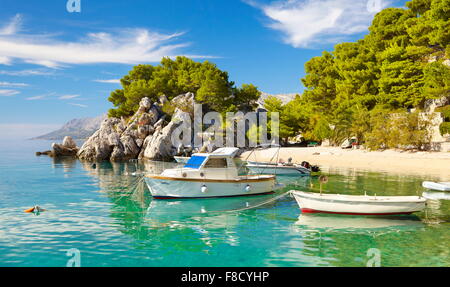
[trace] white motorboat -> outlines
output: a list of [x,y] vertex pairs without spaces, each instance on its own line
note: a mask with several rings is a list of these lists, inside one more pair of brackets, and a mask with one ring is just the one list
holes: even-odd
[[292,190],[291,192],[299,205],[302,213],[323,213],[336,214],[359,215],[386,215],[409,214],[423,210],[426,205],[426,199],[418,196],[378,196],[356,195],[324,194]]
[[422,181],[422,186],[428,189],[436,190],[441,191],[450,191],[450,182],[436,182],[424,181],[423,183]]
[[145,180],[154,198],[194,198],[217,197],[225,197],[264,194],[270,193],[277,189],[275,182],[275,175],[268,174],[260,175],[239,175],[239,170],[238,165],[239,159],[234,159],[239,149],[237,148],[221,148],[211,153],[194,153],[184,167],[178,168],[166,169],[159,175],[146,175]]
[[274,164],[253,162],[247,161],[247,168],[254,173],[267,173],[279,175],[302,175],[306,176],[313,175],[317,175],[320,173],[320,169],[316,166],[310,166],[308,162],[303,162],[300,166],[299,164],[285,163]]

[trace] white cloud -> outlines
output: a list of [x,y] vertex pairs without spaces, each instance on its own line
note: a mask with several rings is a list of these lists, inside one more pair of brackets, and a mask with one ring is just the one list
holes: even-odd
[[20,30],[22,23],[22,17],[20,14],[16,14],[11,20],[8,24],[1,28],[0,29],[0,35],[11,35],[15,34],[20,31]]
[[38,100],[43,99],[46,97],[43,95],[39,95],[41,96],[38,96],[28,97],[24,99],[31,101],[32,100]]
[[280,2],[273,2],[269,5],[249,4],[260,8],[267,17],[272,21],[268,26],[283,33],[284,37],[284,42],[298,48],[304,48],[323,43],[332,43],[344,39],[348,36],[366,31],[372,20],[375,14],[388,5],[387,0],[291,0]]
[[80,97],[80,95],[65,95],[58,97],[58,99],[63,100],[73,99],[76,98]]
[[0,89],[0,97],[5,97],[14,96],[20,93],[20,92],[16,90],[4,89]]
[[74,103],[69,103],[69,105],[80,107],[85,108],[89,107],[87,105]]
[[45,70],[41,70],[37,69],[39,70],[26,70],[12,71],[0,70],[0,75],[17,76],[28,76],[53,75],[53,72]]
[[[57,68],[65,65],[76,64],[111,63],[132,64],[152,62],[159,62],[161,58],[166,56],[171,57],[178,55],[177,51],[181,48],[187,46],[187,43],[172,44],[173,40],[182,35],[182,33],[167,34],[167,35],[150,31],[146,29],[139,28],[127,29],[120,29],[112,33],[101,32],[97,33],[89,33],[82,38],[76,41],[60,40],[56,39],[52,36],[32,34],[18,34],[21,18],[19,14],[1,30],[4,32],[0,35],[0,61],[6,63],[10,63],[12,59],[19,59],[27,63],[45,66],[51,68]],[[193,55],[190,57],[199,58],[210,58],[207,56],[197,56]]]
[[105,83],[116,84],[120,84],[120,79],[111,79],[107,80],[97,79],[98,80],[93,80],[94,82]]
[[11,59],[7,57],[1,56],[0,57],[0,64],[5,65],[11,65]]
[[29,86],[28,84],[24,83],[18,83],[4,82],[0,82],[0,87],[25,87]]

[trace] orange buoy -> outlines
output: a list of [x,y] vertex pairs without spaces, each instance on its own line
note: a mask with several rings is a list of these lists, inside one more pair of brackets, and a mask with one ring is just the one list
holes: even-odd
[[24,210],[24,212],[29,213],[33,213],[35,209],[35,207],[34,207]]
[[35,213],[35,212],[37,213],[45,211],[45,209],[43,209],[36,205],[36,206],[33,207],[28,209],[24,210],[24,212],[29,213]]

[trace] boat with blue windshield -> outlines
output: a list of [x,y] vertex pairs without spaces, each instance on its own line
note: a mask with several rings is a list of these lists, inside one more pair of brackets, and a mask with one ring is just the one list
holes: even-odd
[[145,175],[145,181],[150,190],[152,196],[157,199],[180,198],[230,197],[235,196],[255,195],[271,193],[279,187],[276,183],[276,175],[267,174],[250,175],[240,171],[244,165],[240,159],[236,158],[239,148],[227,147],[225,148],[220,148],[211,153],[194,153],[183,167],[167,169],[158,175]]

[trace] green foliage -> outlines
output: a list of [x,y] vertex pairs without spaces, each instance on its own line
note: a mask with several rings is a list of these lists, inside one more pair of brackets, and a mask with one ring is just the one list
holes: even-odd
[[427,149],[430,144],[432,134],[430,128],[432,120],[433,119],[422,116],[418,111],[411,113],[403,112],[391,113],[387,110],[375,110],[371,112],[371,124],[373,127],[372,131],[367,134],[366,146],[371,149],[384,149],[391,148],[414,149]]
[[[392,132],[400,138],[394,141],[387,138],[385,134],[392,118],[391,114],[414,107],[422,109],[428,100],[450,95],[450,68],[442,63],[450,57],[450,0],[414,0],[407,3],[407,9],[397,8],[387,8],[378,13],[374,18],[368,34],[362,39],[353,43],[343,43],[336,45],[333,52],[324,52],[322,56],[313,58],[305,64],[306,75],[301,80],[306,89],[300,101],[293,101],[289,110],[298,112],[295,119],[302,122],[284,121],[295,132],[301,132],[306,139],[320,140],[322,135],[326,133],[326,121],[332,126],[329,138],[333,143],[338,143],[348,137],[356,136],[361,144],[365,142],[372,147],[380,148],[405,146],[401,139],[409,139],[414,146],[425,146],[416,138],[426,139],[421,130],[412,131],[414,126],[425,127],[420,124],[414,125],[410,122],[407,129],[398,122],[394,123],[400,130]],[[408,128],[412,133],[407,133]]]
[[311,139],[319,141],[321,141],[325,139],[330,138],[332,134],[332,130],[330,128],[329,124],[327,120],[323,118],[319,118],[315,125],[313,130],[312,133],[312,137]]
[[440,130],[441,135],[450,134],[450,105],[447,105],[436,109],[436,112],[440,112],[442,114],[444,122],[442,123],[441,124],[439,128]]
[[256,87],[252,85],[243,85],[239,88],[235,87],[234,82],[229,81],[228,73],[217,68],[216,64],[206,61],[202,62],[197,62],[185,57],[178,57],[174,60],[167,58],[163,58],[160,64],[156,66],[148,65],[137,65],[125,76],[121,79],[122,89],[112,92],[108,100],[114,104],[115,108],[109,111],[109,116],[116,117],[132,115],[137,110],[140,100],[144,97],[148,97],[153,101],[157,101],[161,95],[165,95],[169,100],[183,93],[193,92],[198,102],[206,105],[209,109],[221,112],[235,110],[249,109],[254,108],[259,97],[260,93]]
[[440,130],[441,135],[450,134],[450,122],[443,122],[440,126],[439,128]]
[[380,108],[376,108],[370,112],[369,117],[370,115],[370,126],[372,127],[371,131],[366,134],[365,146],[368,148],[373,150],[390,148],[389,147],[390,142],[392,137],[389,132],[390,130],[390,114],[388,110]]
[[394,110],[400,108],[421,107],[427,99],[433,99],[448,91],[450,80],[449,67],[442,65],[442,61],[428,63],[429,56],[433,55],[439,58],[445,56],[450,40],[447,35],[450,30],[450,0],[414,0],[407,3],[409,9],[393,8],[384,9],[376,15],[369,29],[370,33],[363,39],[354,43],[343,43],[336,45],[332,53],[324,52],[322,56],[313,58],[305,64],[306,75],[302,80],[306,89],[304,96],[311,105],[315,106],[315,111],[328,116],[347,110],[356,104],[364,106],[369,110],[373,109],[376,105],[382,105]]
[[250,111],[254,110],[257,106],[257,101],[260,97],[261,96],[261,92],[257,89],[257,87],[251,84],[243,84],[241,87],[236,89],[233,100],[232,102],[239,105],[238,110],[246,112],[246,111]]
[[[286,141],[288,137],[295,135],[295,129],[289,123],[289,117],[293,114],[286,112],[286,108],[283,104],[281,100],[273,96],[269,96],[269,97],[265,99],[264,106],[266,110],[270,113],[274,112],[279,113],[279,132],[278,136]],[[268,131],[271,127],[271,123],[269,120],[268,125]]]
[[442,61],[437,61],[429,64],[425,67],[424,72],[424,77],[425,81],[424,90],[425,94],[435,97],[450,96],[450,67],[443,64],[442,65]]
[[447,106],[440,107],[436,109],[436,112],[440,112],[441,113],[443,117],[445,122],[450,122],[450,105],[445,105]]

